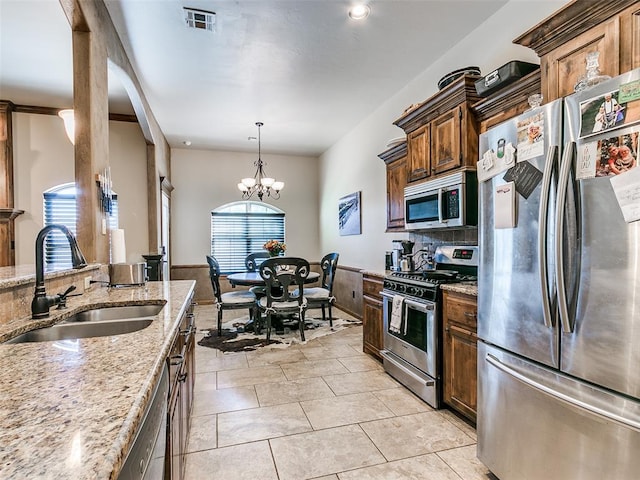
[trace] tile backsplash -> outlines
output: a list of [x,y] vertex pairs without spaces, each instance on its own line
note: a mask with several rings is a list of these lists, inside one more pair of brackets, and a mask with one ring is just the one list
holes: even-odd
[[409,233],[409,240],[415,242],[413,251],[418,252],[422,249],[428,251],[422,255],[416,255],[414,258],[418,269],[427,267],[429,262],[429,255],[433,253],[436,247],[442,245],[478,245],[478,228],[466,228],[462,229],[436,230],[419,233]]

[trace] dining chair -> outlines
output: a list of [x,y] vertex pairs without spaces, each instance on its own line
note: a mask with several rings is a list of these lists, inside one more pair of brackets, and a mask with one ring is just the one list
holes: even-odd
[[[250,253],[245,257],[245,265],[247,272],[255,272],[259,266],[265,259],[270,258],[269,252],[265,251],[256,252]],[[265,286],[253,286],[248,289],[255,294],[257,298],[261,298],[265,293]]]
[[265,251],[260,251],[256,252],[250,253],[245,257],[245,266],[247,272],[252,272],[256,271],[263,260],[261,261],[258,259],[265,259],[270,258],[269,252]]
[[253,292],[246,290],[223,293],[222,294],[219,281],[220,273],[220,267],[218,262],[213,256],[206,256],[209,267],[209,273],[215,299],[215,305],[217,309],[217,322],[218,336],[221,336],[223,311],[228,310],[249,309],[249,318],[255,322],[257,315],[256,296]]
[[[265,296],[259,299],[257,303],[259,308],[266,316],[266,337],[269,342],[273,315],[282,315],[293,314],[298,316],[298,322],[301,340],[305,342],[304,328],[306,301],[304,294],[304,283],[310,271],[309,261],[295,257],[274,257],[265,260],[259,267],[259,273],[265,283]],[[297,293],[292,292],[294,288]]]
[[333,326],[332,309],[332,304],[336,301],[332,293],[334,280],[338,262],[339,254],[334,252],[328,254],[323,257],[320,263],[322,271],[322,279],[319,287],[307,287],[304,291],[304,296],[307,301],[307,309],[314,309],[321,308],[323,321],[326,320],[325,308],[328,308],[330,328]]

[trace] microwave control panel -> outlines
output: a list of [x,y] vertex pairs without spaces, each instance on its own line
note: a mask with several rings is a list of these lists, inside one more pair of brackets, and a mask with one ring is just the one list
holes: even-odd
[[460,192],[458,188],[450,190],[444,192],[444,206],[445,211],[444,218],[449,219],[454,219],[459,218],[460,214]]

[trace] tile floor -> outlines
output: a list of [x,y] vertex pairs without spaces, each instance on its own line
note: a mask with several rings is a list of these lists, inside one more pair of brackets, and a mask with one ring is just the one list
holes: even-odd
[[[257,480],[374,480],[426,479],[431,480],[486,480],[490,477],[486,468],[476,457],[476,435],[474,429],[447,410],[435,411],[385,373],[380,363],[362,352],[362,327],[358,326],[284,349],[263,349],[247,353],[223,353],[217,350],[196,345],[196,380],[193,412],[186,464],[186,479]],[[215,325],[211,306],[198,306],[197,311],[198,340],[204,335],[201,330]],[[345,313],[337,311],[335,316],[348,317]]]

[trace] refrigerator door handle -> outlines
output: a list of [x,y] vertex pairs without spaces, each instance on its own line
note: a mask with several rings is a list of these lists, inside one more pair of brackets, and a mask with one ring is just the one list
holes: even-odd
[[558,391],[523,374],[517,369],[506,364],[491,354],[486,354],[486,361],[499,370],[526,385],[544,394],[562,402],[572,407],[589,413],[624,427],[640,432],[640,422],[622,416],[615,413],[585,402],[564,393]]
[[549,201],[552,176],[558,153],[558,146],[554,145],[549,147],[545,162],[546,167],[543,174],[538,223],[539,227],[538,232],[538,262],[540,269],[540,283],[542,294],[542,300],[544,323],[547,328],[553,328],[553,318],[551,313],[550,298],[550,293],[548,277],[548,263],[547,240],[548,236],[547,232]]
[[564,251],[563,247],[565,212],[565,208],[566,197],[571,170],[575,156],[576,146],[576,142],[569,142],[565,147],[559,176],[556,206],[555,245],[555,258],[556,280],[558,299],[558,306],[563,333],[573,333],[573,326],[570,321],[564,270]]

